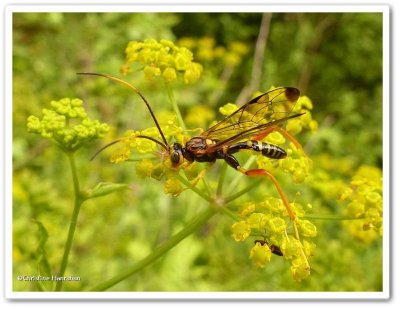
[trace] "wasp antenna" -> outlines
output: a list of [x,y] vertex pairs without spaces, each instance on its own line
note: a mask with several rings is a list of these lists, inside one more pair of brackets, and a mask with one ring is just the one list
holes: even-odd
[[150,140],[158,144],[163,147],[163,148],[169,152],[169,150],[168,146],[157,140],[153,138],[148,136],[138,135],[134,137],[138,138],[142,138]]
[[121,141],[121,139],[118,139],[114,141],[107,144],[98,150],[90,159],[90,161],[93,161],[97,156],[97,155],[107,148]]
[[[104,77],[109,79],[120,83],[126,86],[138,94],[146,105],[157,128],[161,136],[164,143],[164,148],[168,149],[167,144],[168,146],[168,144],[159,124],[147,100],[146,99],[139,90],[139,89],[134,86],[128,82],[113,76],[105,74],[100,73],[80,72],[75,74],[79,75],[83,75],[96,76]],[[161,142],[156,141],[159,143]]]
[[[98,150],[90,159],[90,161],[93,161],[97,156],[100,153],[104,150],[113,145],[119,142],[121,142],[122,139],[118,139],[116,140],[111,142],[107,144]],[[153,138],[148,136],[138,135],[139,136],[135,136],[135,138],[141,138],[150,140],[156,143],[161,146],[169,152],[169,151],[168,147],[161,142]]]

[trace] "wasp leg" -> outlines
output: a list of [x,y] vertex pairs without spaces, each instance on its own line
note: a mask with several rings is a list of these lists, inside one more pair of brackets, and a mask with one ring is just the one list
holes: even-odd
[[248,176],[253,177],[269,177],[273,182],[285,206],[291,220],[295,222],[295,215],[291,208],[287,198],[277,180],[272,174],[263,169],[255,169],[247,170],[241,167],[239,163],[235,157],[231,155],[226,155],[224,158],[225,162],[230,166],[242,173]]
[[[231,155],[226,154],[223,158],[227,164],[242,173],[248,176],[253,177],[269,177],[273,182],[284,204],[288,214],[293,224],[295,234],[295,238],[300,241],[300,237],[298,229],[295,215],[291,208],[287,198],[277,180],[272,174],[263,169],[255,169],[247,170],[241,167],[239,163],[235,157]],[[308,268],[309,266],[308,261],[304,251],[303,246],[301,246],[301,251],[302,255],[305,260]]]
[[260,132],[255,136],[254,135],[253,139],[259,141],[263,139],[271,133],[275,131],[277,131],[283,135],[295,145],[297,149],[299,149],[303,154],[304,152],[304,151],[300,143],[291,135],[285,130],[277,126],[272,126]]

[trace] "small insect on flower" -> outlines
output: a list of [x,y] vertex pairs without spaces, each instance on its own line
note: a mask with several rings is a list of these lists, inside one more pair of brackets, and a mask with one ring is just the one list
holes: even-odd
[[[147,107],[160,135],[161,140],[143,135],[136,135],[136,138],[146,139],[155,142],[167,151],[172,168],[177,168],[186,162],[207,162],[212,163],[219,159],[223,160],[234,169],[248,176],[255,177],[259,176],[271,178],[283,200],[291,219],[295,220],[295,216],[275,177],[264,169],[255,169],[247,170],[243,168],[233,154],[243,150],[250,150],[258,152],[265,157],[273,159],[283,159],[288,155],[282,147],[260,141],[273,132],[279,132],[296,145],[300,145],[287,131],[281,128],[282,124],[288,120],[302,115],[305,113],[295,113],[294,108],[301,92],[296,88],[290,87],[279,87],[264,93],[252,99],[244,105],[233,111],[226,117],[199,135],[191,138],[184,145],[176,142],[170,146],[147,100],[136,87],[125,81],[109,75],[96,73],[77,73],[81,75],[88,75],[104,77],[122,84],[128,87],[139,95]],[[101,149],[120,141],[118,140],[106,146]]]
[[254,243],[255,244],[259,243],[262,247],[263,246],[267,245],[270,249],[272,253],[279,256],[283,256],[283,254],[279,246],[277,246],[273,244],[268,243],[266,240],[255,240]]

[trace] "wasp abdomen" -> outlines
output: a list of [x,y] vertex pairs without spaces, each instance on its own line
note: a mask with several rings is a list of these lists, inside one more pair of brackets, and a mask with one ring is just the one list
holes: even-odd
[[281,159],[286,158],[287,154],[284,149],[281,148],[277,146],[259,141],[254,140],[250,140],[246,142],[241,142],[234,145],[229,146],[228,150],[226,151],[228,154],[232,154],[237,152],[241,150],[250,149],[255,150],[253,151],[261,152],[261,154],[269,158],[276,159]]
[[274,145],[258,141],[252,141],[252,146],[253,150],[260,152],[265,156],[269,158],[276,159],[280,159],[284,158],[288,155],[287,154],[284,149]]

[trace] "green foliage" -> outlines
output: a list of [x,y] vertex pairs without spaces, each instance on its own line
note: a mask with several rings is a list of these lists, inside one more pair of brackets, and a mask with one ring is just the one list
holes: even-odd
[[[115,291],[382,291],[382,15],[374,13],[272,14],[260,84],[256,88],[263,93],[275,85],[297,86],[303,93],[296,107],[308,111],[306,115],[287,123],[286,130],[297,137],[311,161],[295,145],[279,132],[270,133],[267,140],[288,150],[288,159],[276,161],[240,151],[236,156],[243,166],[265,168],[276,177],[298,218],[297,225],[293,224],[271,181],[249,179],[219,162],[210,167],[197,163],[174,170],[160,145],[136,136],[143,135],[161,139],[146,108],[137,95],[105,79],[76,76],[75,72],[98,72],[117,75],[121,67],[127,78],[148,100],[168,141],[181,143],[210,126],[221,114],[228,115],[237,107],[233,104],[250,82],[256,42],[262,15],[248,13],[222,14],[118,13],[15,13],[13,17],[13,275],[59,275],[64,264],[65,276],[81,276],[81,281],[67,282],[56,288],[68,291],[105,289]],[[22,282],[14,280],[14,291],[52,290],[55,286],[48,282]],[[66,249],[70,219],[78,205],[79,215],[75,217],[70,249]],[[122,141],[102,152],[94,161],[88,161],[98,148],[117,139]],[[272,254],[271,246],[253,241],[258,239],[280,247],[283,257]],[[137,267],[146,257],[150,264],[144,269]],[[61,147],[49,147],[48,140]],[[68,250],[67,263],[61,258]],[[115,164],[109,164],[110,152]],[[116,280],[117,274],[125,279]]]
[[[38,221],[35,221],[38,227],[39,241],[38,247],[36,251],[36,258],[37,262],[38,272],[37,272],[39,276],[48,277],[52,276],[51,268],[46,255],[46,251],[45,247],[48,239],[48,233],[42,223]],[[52,291],[53,282],[51,281],[37,281],[38,289],[44,291]]]

